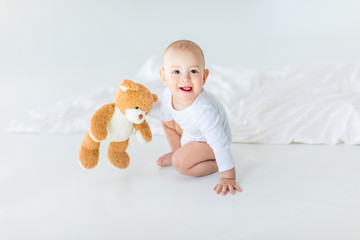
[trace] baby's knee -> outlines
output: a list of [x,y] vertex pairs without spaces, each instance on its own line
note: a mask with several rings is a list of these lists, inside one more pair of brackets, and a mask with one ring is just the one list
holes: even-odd
[[184,175],[191,176],[189,169],[189,168],[186,164],[186,159],[185,159],[181,156],[180,156],[175,153],[172,158],[172,164],[175,169],[180,173]]

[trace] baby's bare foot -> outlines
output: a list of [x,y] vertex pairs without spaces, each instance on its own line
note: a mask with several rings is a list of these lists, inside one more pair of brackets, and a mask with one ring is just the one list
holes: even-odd
[[160,157],[159,158],[156,162],[156,164],[162,167],[168,166],[172,165],[171,159],[173,154],[174,153],[170,152]]

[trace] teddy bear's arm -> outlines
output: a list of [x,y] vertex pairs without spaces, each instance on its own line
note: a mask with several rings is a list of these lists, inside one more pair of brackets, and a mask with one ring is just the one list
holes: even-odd
[[145,119],[141,124],[134,124],[135,131],[138,138],[139,140],[139,137],[143,137],[141,138],[147,142],[150,142],[152,139],[152,133],[148,124]]
[[107,136],[108,132],[107,131],[107,126],[109,121],[113,115],[113,114],[115,110],[115,103],[110,103],[112,104],[108,104],[104,105],[99,109],[95,112],[91,119],[90,124],[90,134],[91,136],[94,140],[99,142],[105,140]]

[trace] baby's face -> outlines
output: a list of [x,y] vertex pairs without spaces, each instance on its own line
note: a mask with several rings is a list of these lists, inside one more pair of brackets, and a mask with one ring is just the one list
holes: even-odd
[[208,75],[208,70],[204,68],[203,61],[200,54],[195,54],[187,50],[181,49],[168,49],[165,54],[163,58],[163,69],[160,70],[160,75],[162,79],[163,84],[169,88],[173,96],[173,106],[176,110],[180,110],[184,109],[192,104],[201,91]]

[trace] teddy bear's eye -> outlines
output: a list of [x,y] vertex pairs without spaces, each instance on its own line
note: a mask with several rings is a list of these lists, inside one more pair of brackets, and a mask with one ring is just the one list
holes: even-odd
[[136,106],[135,109],[138,109],[140,107]]

